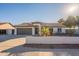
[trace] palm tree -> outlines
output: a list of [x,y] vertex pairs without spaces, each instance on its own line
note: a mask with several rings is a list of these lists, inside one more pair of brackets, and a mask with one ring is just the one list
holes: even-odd
[[48,36],[50,32],[49,33],[49,28],[47,26],[43,26],[45,27],[42,27],[42,35],[44,36]]

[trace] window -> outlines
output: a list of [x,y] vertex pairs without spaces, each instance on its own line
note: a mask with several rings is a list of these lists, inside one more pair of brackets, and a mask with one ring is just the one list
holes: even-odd
[[61,28],[58,28],[58,32],[61,32],[62,31]]
[[6,34],[6,30],[0,30],[0,34]]

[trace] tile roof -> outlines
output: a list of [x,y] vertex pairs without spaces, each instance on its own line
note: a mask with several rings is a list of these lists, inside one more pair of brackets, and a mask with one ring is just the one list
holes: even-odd
[[58,27],[65,27],[65,26],[59,23],[42,23],[42,26],[47,26]]
[[5,22],[1,22],[0,25],[0,29],[15,29],[13,25],[11,23]]
[[15,25],[15,27],[30,27],[34,26],[30,23],[21,23],[23,24]]
[[14,26],[17,27],[30,27],[35,26],[32,24],[40,24],[42,26],[46,26],[59,27],[66,27],[64,25],[57,23],[50,23],[38,22],[33,22],[31,23],[24,23],[17,25]]
[[42,24],[44,22],[32,22],[32,24]]

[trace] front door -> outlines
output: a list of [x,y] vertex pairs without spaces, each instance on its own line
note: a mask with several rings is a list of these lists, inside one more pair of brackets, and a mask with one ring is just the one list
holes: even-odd
[[35,28],[35,35],[39,35],[39,28]]

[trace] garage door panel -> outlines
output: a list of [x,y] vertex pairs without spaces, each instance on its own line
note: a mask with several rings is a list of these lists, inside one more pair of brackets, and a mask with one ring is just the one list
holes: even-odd
[[17,30],[17,34],[20,35],[32,35],[32,28],[18,28]]

